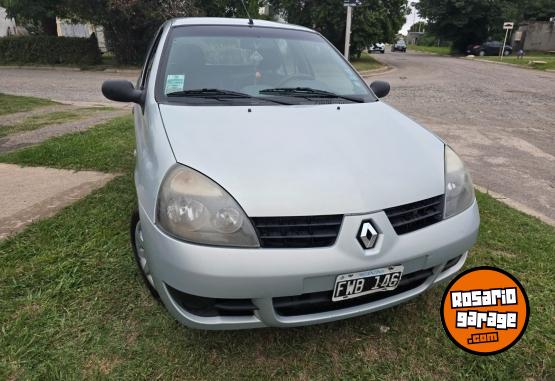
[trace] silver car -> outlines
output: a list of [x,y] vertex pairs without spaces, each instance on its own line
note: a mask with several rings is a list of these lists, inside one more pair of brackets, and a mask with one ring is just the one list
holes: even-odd
[[378,81],[368,86],[341,54],[319,33],[303,27],[256,20],[200,18],[183,18],[168,21],[157,31],[136,87],[128,81],[105,81],[102,91],[111,100],[135,103],[136,163],[135,180],[139,206],[132,219],[132,241],[137,262],[148,287],[177,320],[190,327],[205,329],[237,329],[269,326],[289,327],[320,323],[362,315],[405,302],[455,274],[462,267],[478,235],[479,216],[471,179],[458,156],[439,138],[378,99],[389,94],[389,84]]

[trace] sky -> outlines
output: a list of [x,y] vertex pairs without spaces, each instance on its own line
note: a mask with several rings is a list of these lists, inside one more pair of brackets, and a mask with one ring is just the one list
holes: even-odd
[[[412,9],[411,15],[407,16],[405,25],[402,28],[400,32],[401,33],[406,35],[411,26],[416,22],[423,20],[418,16],[418,15],[416,10],[411,6],[411,11]],[[409,5],[414,2],[418,2],[418,0],[409,0]]]

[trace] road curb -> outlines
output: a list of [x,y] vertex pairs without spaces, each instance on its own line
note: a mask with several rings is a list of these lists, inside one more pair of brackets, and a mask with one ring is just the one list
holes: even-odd
[[378,75],[384,74],[394,70],[395,68],[388,65],[384,65],[384,67],[376,69],[363,71],[359,71],[359,74],[364,78],[372,77]]
[[531,216],[537,218],[543,222],[547,224],[555,227],[555,221],[549,217],[531,208],[526,206],[519,202],[505,196],[501,194],[495,192],[487,188],[474,184],[475,188],[479,191],[490,196],[499,201],[514,209]]
[[463,59],[470,61],[482,62],[492,64],[502,65],[524,69],[537,71],[540,72],[555,72],[555,70],[548,69],[544,70],[543,70],[528,66],[520,65],[504,62],[496,61],[492,61],[478,58],[466,57],[460,57]]
[[19,66],[15,65],[0,65],[0,69],[13,69],[36,70],[41,70],[64,71],[77,71],[92,72],[115,73],[139,74],[140,70],[139,68],[135,69],[128,69],[106,68],[93,68],[95,67],[87,68],[83,68],[67,66],[29,66],[23,65]]

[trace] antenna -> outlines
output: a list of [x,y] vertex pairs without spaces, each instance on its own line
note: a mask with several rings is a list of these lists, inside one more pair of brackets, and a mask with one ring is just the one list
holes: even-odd
[[254,23],[252,17],[251,17],[247,7],[246,6],[244,0],[241,0],[242,5],[249,19],[249,25],[254,25]]

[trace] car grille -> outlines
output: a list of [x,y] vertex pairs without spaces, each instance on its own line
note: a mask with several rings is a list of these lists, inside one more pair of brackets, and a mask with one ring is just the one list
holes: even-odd
[[403,276],[399,285],[395,290],[375,293],[351,299],[336,302],[332,302],[332,298],[333,290],[305,294],[293,296],[273,298],[273,302],[274,308],[277,314],[283,316],[297,316],[332,311],[357,306],[391,297],[421,286],[433,273],[433,268],[411,273]]
[[252,218],[253,224],[258,235],[261,247],[266,248],[311,248],[332,246],[336,241],[343,219],[343,215],[326,215],[324,216],[280,217],[256,217]]
[[421,229],[441,221],[443,217],[444,196],[442,195],[425,200],[384,210],[397,234],[401,235]]

